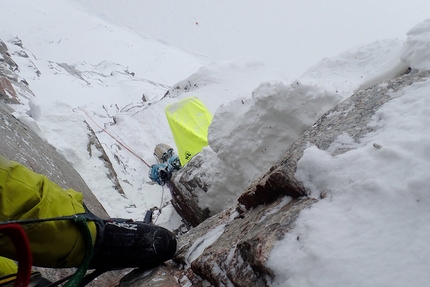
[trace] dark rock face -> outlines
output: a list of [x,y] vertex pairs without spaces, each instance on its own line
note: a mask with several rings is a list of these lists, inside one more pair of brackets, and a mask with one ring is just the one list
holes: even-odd
[[0,105],[0,122],[2,123],[0,127],[0,150],[2,155],[12,160],[17,161],[38,173],[43,174],[64,188],[72,188],[83,193],[85,202],[92,211],[100,216],[107,217],[107,213],[81,177],[64,157],[57,153],[55,149],[39,137],[29,128],[13,117],[5,106]]

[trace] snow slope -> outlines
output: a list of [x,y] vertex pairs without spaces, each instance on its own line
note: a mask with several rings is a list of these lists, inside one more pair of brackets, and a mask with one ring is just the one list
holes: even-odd
[[[160,142],[175,146],[163,112],[165,106],[190,95],[198,96],[215,116],[209,137],[211,146],[206,148],[208,166],[213,165],[212,189],[200,199],[216,211],[223,208],[255,177],[281,155],[300,133],[330,107],[349,96],[357,89],[394,75],[409,65],[418,70],[428,70],[429,21],[422,22],[430,4],[424,1],[371,1],[354,3],[338,1],[322,3],[278,1],[241,1],[229,2],[189,1],[174,4],[169,1],[149,1],[17,0],[2,3],[0,38],[6,41],[14,59],[20,67],[20,76],[28,81],[36,97],[24,105],[14,107],[22,120],[29,122],[50,143],[69,159],[105,207],[111,216],[141,219],[148,208],[165,206],[157,223],[174,229],[180,224],[180,219],[168,203],[170,195],[159,186],[149,184],[147,164],[155,163],[153,148]],[[422,83],[410,87],[404,96],[383,106],[373,124],[380,127],[377,133],[367,135],[356,149],[335,158],[311,146],[300,161],[298,175],[315,194],[324,187],[332,190],[332,200],[322,201],[300,216],[295,230],[277,245],[268,262],[277,276],[274,285],[283,286],[406,286],[423,286],[428,280],[428,245],[425,240],[430,233],[425,223],[430,218],[425,204],[428,200],[429,164],[428,83]],[[108,178],[98,151],[88,144],[89,130],[84,120],[91,126],[114,165],[124,194],[120,194]],[[164,97],[170,86],[198,84],[190,93],[182,90]],[[15,37],[22,39],[23,47],[11,44]],[[383,148],[377,153],[372,145],[376,140]],[[337,144],[352,144],[342,137]],[[123,147],[128,146],[138,157]]]
[[405,33],[418,22],[427,18],[430,5],[427,1],[419,0],[408,1],[404,0],[394,2],[387,0],[366,0],[357,2],[333,0],[325,1],[315,1],[311,0],[295,1],[289,0],[281,1],[243,0],[229,1],[189,0],[177,2],[168,1],[132,0],[117,1],[113,0],[72,0],[80,4],[93,14],[134,32],[148,39],[153,39],[214,60],[233,60],[243,57],[252,57],[262,61],[271,67],[282,69],[291,80],[300,76],[310,67],[324,58],[334,56],[350,48],[383,39],[404,38]]

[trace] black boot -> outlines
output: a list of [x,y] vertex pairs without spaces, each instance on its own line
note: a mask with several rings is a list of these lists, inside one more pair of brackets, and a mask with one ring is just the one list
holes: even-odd
[[173,233],[166,229],[158,226],[141,222],[137,222],[118,219],[113,219],[109,220],[103,220],[98,226],[98,234],[95,246],[93,259],[90,264],[90,268],[101,269],[116,269],[142,267],[140,268],[150,269],[168,260],[172,259],[176,252],[177,246],[176,238]]

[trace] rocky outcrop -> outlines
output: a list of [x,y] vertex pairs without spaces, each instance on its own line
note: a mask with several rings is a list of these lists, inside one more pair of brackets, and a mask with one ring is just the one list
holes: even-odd
[[[270,204],[261,205],[250,211],[244,210],[237,206],[207,220],[197,228],[180,238],[180,249],[174,261],[183,266],[189,266],[193,273],[217,286],[227,285],[240,286],[265,286],[269,285],[273,275],[270,269],[266,267],[265,263],[275,243],[284,237],[284,234],[294,227],[294,223],[302,209],[309,208],[316,199],[303,199],[299,200],[288,198],[280,198]],[[182,276],[186,276],[189,271],[185,271]],[[195,281],[195,285],[200,283]]]
[[[20,68],[12,58],[9,52],[6,44],[0,39],[0,100],[6,103],[15,104],[21,104],[22,102],[22,98],[28,99],[35,96],[30,89],[26,80],[19,77],[16,73]],[[13,44],[22,47],[22,44],[19,39],[14,39]],[[20,56],[24,57],[28,57],[23,50]],[[19,96],[23,97],[20,99]]]
[[[340,134],[346,133],[357,141],[364,134],[371,132],[373,128],[367,125],[370,119],[381,105],[392,99],[392,93],[426,76],[426,74],[407,74],[380,85],[376,85],[358,92],[326,113],[291,146],[281,159],[259,178],[253,182],[237,200],[247,208],[253,207],[270,202],[282,195],[287,195],[297,199],[308,194],[302,184],[295,179],[296,165],[308,143],[316,146],[325,151]],[[203,210],[199,207],[197,191],[205,191],[208,185],[204,181],[206,171],[199,169],[205,159],[200,155],[196,155],[185,167],[174,175],[172,192],[175,201],[174,205],[183,218],[195,226],[207,218],[208,214],[207,210]],[[333,151],[334,155],[347,151],[347,149]]]
[[132,287],[145,286],[269,286],[274,274],[265,264],[274,244],[284,237],[285,233],[292,229],[295,221],[302,209],[309,208],[317,199],[293,199],[284,197],[266,205],[261,205],[251,210],[242,209],[239,204],[215,216],[211,217],[187,233],[179,237],[179,245],[178,252],[173,262],[168,262],[167,265],[151,272],[136,270],[122,279],[119,287],[132,286]]
[[[326,113],[294,143],[275,165],[247,188],[233,207],[207,219],[184,235],[179,237],[179,250],[174,260],[154,273],[150,276],[138,270],[130,274],[121,282],[120,286],[146,286],[150,280],[155,280],[161,284],[150,286],[270,286],[274,275],[265,263],[274,245],[286,235],[294,226],[295,221],[303,208],[312,208],[312,204],[327,197],[324,191],[319,198],[308,198],[308,192],[295,177],[297,163],[302,156],[305,149],[311,144],[334,155],[345,153],[354,147],[331,148],[331,144],[341,135],[346,133],[357,142],[368,133],[374,131],[375,127],[368,124],[379,108],[400,93],[396,92],[414,83],[430,79],[430,72],[406,74],[358,92]],[[175,277],[175,284],[165,283]],[[132,279],[139,278],[134,284]],[[204,187],[204,182],[198,184]],[[374,147],[378,148],[377,142]]]
[[[398,91],[414,83],[428,79],[430,72],[415,74],[406,74],[402,76],[368,88],[364,90],[359,91],[326,113],[292,145],[280,160],[267,172],[259,179],[253,182],[247,190],[237,200],[248,208],[263,204],[272,198],[276,198],[280,195],[301,196],[305,196],[309,193],[294,177],[298,160],[302,157],[304,151],[309,144],[314,145],[321,150],[327,150],[339,135],[346,133],[358,143],[362,137],[376,129],[368,124],[371,118],[380,107],[387,102],[393,99],[393,94]],[[330,151],[332,155],[335,155],[344,153],[353,148],[343,148]],[[257,196],[263,194],[265,196]]]
[[201,167],[205,160],[201,153],[194,156],[183,168],[173,174],[170,188],[172,196],[172,204],[179,215],[194,227],[201,223],[209,217],[209,210],[200,208],[196,193],[199,189],[207,193],[207,185],[204,181],[206,170],[201,168]]

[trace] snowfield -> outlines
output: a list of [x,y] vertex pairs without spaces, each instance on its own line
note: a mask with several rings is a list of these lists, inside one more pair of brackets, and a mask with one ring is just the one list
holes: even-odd
[[[19,76],[27,81],[35,95],[22,99],[25,105],[14,105],[15,116],[26,123],[70,161],[112,217],[143,219],[146,210],[155,207],[162,209],[156,223],[174,230],[182,221],[169,203],[169,191],[151,183],[148,177],[148,165],[156,163],[152,150],[158,142],[176,147],[163,111],[166,106],[189,96],[197,96],[215,116],[209,130],[209,145],[203,151],[213,175],[209,192],[200,196],[200,202],[215,213],[229,206],[250,182],[272,165],[295,140],[325,112],[360,89],[393,77],[409,66],[413,72],[430,70],[430,20],[425,20],[430,7],[429,1],[366,1],[357,3],[268,1],[204,1],[190,0],[180,3],[161,1],[16,0],[2,3],[0,38],[6,42],[13,59],[19,65]],[[430,280],[429,220],[430,183],[430,83],[422,82],[410,86],[380,108],[371,123],[378,130],[366,135],[358,144],[345,134],[338,138],[331,148],[346,146],[355,148],[337,157],[310,146],[298,164],[297,176],[311,192],[310,196],[318,197],[321,190],[330,190],[330,196],[302,212],[293,231],[274,248],[268,262],[277,277],[274,286],[426,286]],[[108,171],[100,159],[101,154],[89,141],[93,131],[117,173],[121,193],[107,176]],[[213,240],[223,231],[217,230]]]

